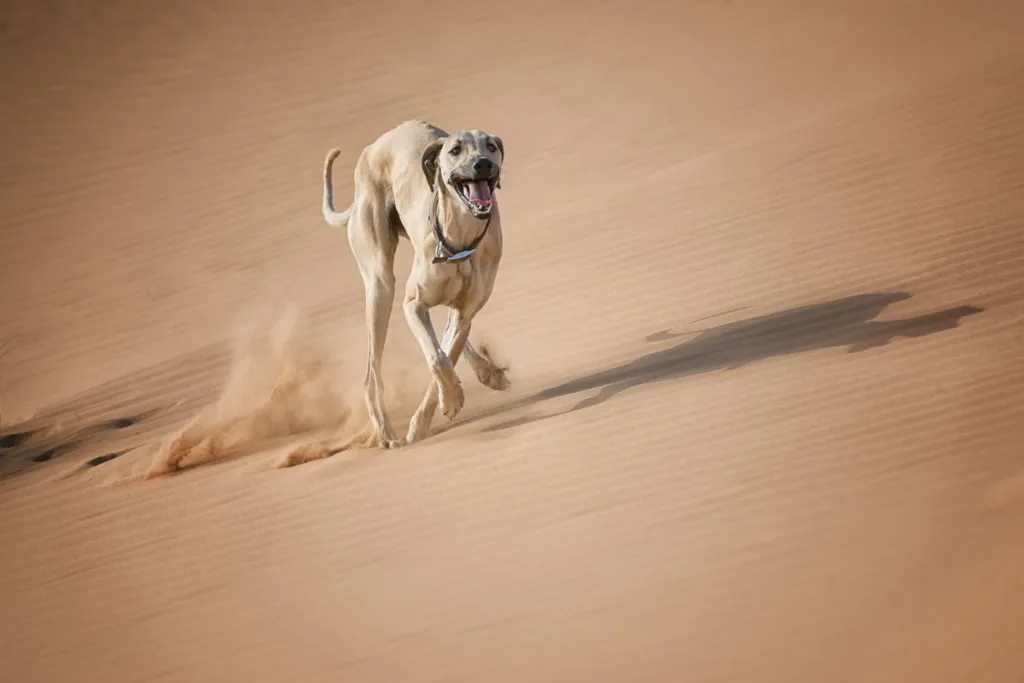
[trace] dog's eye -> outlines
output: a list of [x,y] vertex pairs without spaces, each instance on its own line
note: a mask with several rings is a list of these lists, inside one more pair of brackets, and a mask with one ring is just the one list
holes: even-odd
[[453,155],[451,156],[456,156],[461,153],[461,146],[457,145],[455,145],[449,150],[449,154]]
[[492,143],[488,143],[487,146],[488,151],[492,153],[496,153],[498,151],[496,146]]

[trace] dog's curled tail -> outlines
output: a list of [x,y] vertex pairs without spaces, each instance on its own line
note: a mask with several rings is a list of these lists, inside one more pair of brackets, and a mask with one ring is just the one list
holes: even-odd
[[339,212],[334,210],[333,203],[333,192],[332,169],[333,163],[340,153],[340,149],[334,148],[328,154],[325,161],[323,175],[324,182],[323,195],[323,202],[322,206],[323,216],[328,225],[335,227],[342,227],[347,226],[351,210],[351,206],[343,211]]

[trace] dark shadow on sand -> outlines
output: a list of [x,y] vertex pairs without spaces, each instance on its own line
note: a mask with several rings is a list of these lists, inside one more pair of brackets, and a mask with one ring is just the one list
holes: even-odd
[[633,387],[719,370],[735,369],[756,361],[824,348],[846,347],[848,354],[883,346],[897,339],[921,337],[956,328],[962,318],[984,311],[978,306],[960,306],[899,320],[885,321],[874,320],[888,305],[908,299],[911,295],[903,292],[857,295],[771,314],[712,328],[692,334],[663,331],[648,336],[647,341],[662,341],[685,336],[689,338],[670,348],[646,354],[631,362],[557,385],[456,424],[463,425],[503,414],[548,400],[590,391],[596,392],[564,411],[551,414],[530,414],[488,426],[483,431],[493,432],[558,416],[598,405]]
[[[16,429],[0,434],[0,479],[25,471],[35,465],[48,462],[72,453],[84,445],[107,432],[122,430],[132,427],[152,417],[158,411],[150,410],[135,414],[102,420],[63,433],[52,426],[27,429]],[[96,467],[116,458],[132,449],[127,449],[92,458],[86,463],[90,467]]]

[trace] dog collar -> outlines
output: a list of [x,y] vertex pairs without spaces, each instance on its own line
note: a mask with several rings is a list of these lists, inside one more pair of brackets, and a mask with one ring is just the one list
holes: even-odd
[[481,233],[464,249],[458,250],[449,243],[445,237],[439,222],[437,209],[439,201],[439,190],[434,195],[428,214],[428,218],[438,242],[435,257],[431,262],[435,264],[442,263],[458,263],[470,257],[475,251],[487,234],[491,220],[489,215]]

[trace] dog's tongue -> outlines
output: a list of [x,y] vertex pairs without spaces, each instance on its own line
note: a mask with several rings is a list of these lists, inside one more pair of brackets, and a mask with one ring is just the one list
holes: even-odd
[[468,193],[468,197],[474,204],[490,204],[492,199],[491,196],[490,186],[486,180],[471,181],[466,184]]

